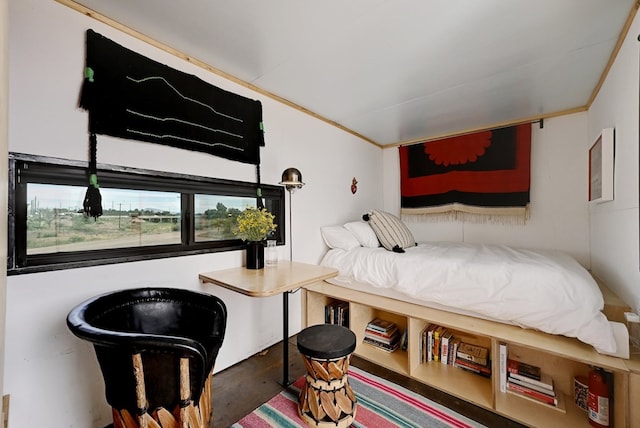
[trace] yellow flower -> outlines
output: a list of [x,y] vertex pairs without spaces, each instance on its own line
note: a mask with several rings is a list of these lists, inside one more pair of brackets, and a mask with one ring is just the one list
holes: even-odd
[[269,212],[264,208],[260,209],[254,208],[247,208],[238,216],[236,221],[238,228],[234,233],[243,240],[250,241],[264,241],[271,232],[275,231],[277,226],[273,223],[275,216]]

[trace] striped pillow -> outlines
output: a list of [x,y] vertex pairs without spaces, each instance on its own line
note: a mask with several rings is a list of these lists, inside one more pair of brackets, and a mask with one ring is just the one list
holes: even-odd
[[392,214],[385,212],[376,210],[372,210],[368,215],[363,216],[364,220],[369,222],[369,224],[374,231],[379,241],[384,248],[388,250],[400,253],[404,253],[404,248],[412,247],[416,245],[415,240],[411,232],[403,222],[397,217]]

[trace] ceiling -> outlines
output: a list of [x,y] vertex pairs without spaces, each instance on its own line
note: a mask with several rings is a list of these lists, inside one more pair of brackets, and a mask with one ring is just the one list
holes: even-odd
[[245,0],[223,1],[199,0],[57,0],[76,8],[83,6],[132,30],[136,36],[155,41],[163,48],[176,50],[244,83],[260,92],[295,106],[381,146],[412,142],[583,110],[588,106],[617,50],[618,40],[626,31],[637,9],[636,0],[333,0]]

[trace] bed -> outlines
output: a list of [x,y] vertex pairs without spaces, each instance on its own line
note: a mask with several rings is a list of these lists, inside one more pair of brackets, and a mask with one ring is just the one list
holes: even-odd
[[467,315],[575,338],[592,346],[599,353],[629,358],[619,346],[624,340],[624,325],[610,322],[603,313],[604,299],[595,280],[574,258],[560,251],[544,251],[497,245],[472,244],[461,242],[433,242],[411,243],[411,237],[404,243],[397,239],[382,243],[386,240],[371,222],[358,221],[336,226],[322,228],[322,235],[329,248],[320,264],[338,269],[339,275],[331,282],[338,285]]

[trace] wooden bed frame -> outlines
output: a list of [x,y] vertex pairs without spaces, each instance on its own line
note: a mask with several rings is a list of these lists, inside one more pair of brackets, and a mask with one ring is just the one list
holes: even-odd
[[[341,302],[348,303],[350,328],[357,336],[355,355],[441,390],[459,398],[529,426],[553,426],[590,427],[586,413],[573,403],[573,376],[586,375],[593,366],[602,368],[612,373],[614,381],[614,399],[612,405],[612,427],[640,427],[640,409],[631,405],[629,398],[640,392],[640,361],[623,359],[597,353],[592,347],[572,338],[550,334],[449,312],[339,286],[323,281],[304,286],[303,303],[303,325],[307,326],[324,323],[325,305]],[[457,368],[436,362],[420,363],[421,331],[430,323],[441,325],[461,337],[490,349],[492,360],[492,377],[488,378],[477,376]],[[509,357],[538,366],[553,378],[556,390],[564,403],[556,408],[509,394],[500,392],[498,355],[501,342],[508,345]],[[363,343],[366,324],[376,316],[394,322],[403,330],[407,329],[408,349],[388,353]],[[605,300],[604,313],[610,321],[624,322],[624,313],[630,309],[607,287],[597,279]]]

